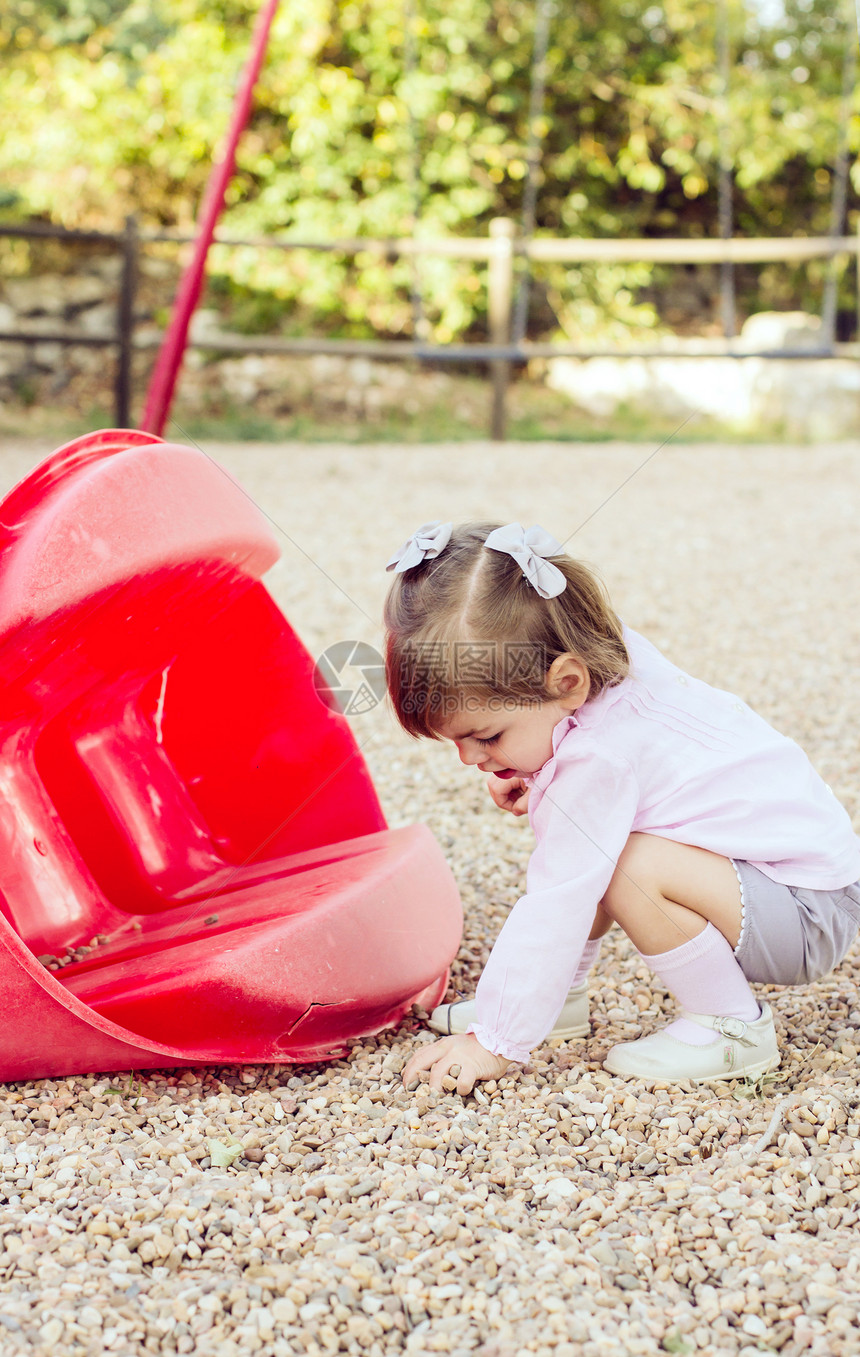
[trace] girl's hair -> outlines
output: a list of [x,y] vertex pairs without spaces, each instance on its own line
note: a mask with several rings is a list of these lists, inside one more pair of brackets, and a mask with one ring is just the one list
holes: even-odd
[[469,709],[470,704],[511,709],[550,700],[556,695],[547,689],[547,672],[557,656],[571,652],[586,665],[590,678],[590,697],[622,681],[630,665],[619,622],[601,584],[586,566],[561,553],[548,558],[566,576],[566,589],[555,598],[541,598],[510,554],[484,547],[485,540],[498,524],[468,523],[455,528],[448,544],[439,555],[395,576],[385,604],[387,685],[399,722],[410,734],[439,739],[439,727],[457,711]]

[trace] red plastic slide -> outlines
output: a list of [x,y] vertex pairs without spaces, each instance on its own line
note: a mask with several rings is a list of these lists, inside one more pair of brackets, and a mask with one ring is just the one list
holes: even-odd
[[442,996],[463,925],[458,893],[441,851],[425,825],[389,831],[347,722],[318,700],[312,661],[259,579],[280,554],[269,523],[231,478],[203,453],[127,430],[86,436],[58,451],[9,494],[0,507],[0,1077],[9,1080],[86,1071],[212,1063],[311,1061],[343,1054],[346,1041],[396,1023],[416,1000],[429,1007]]

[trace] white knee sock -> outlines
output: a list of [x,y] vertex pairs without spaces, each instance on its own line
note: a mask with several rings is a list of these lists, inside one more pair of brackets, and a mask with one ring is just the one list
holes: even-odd
[[[709,921],[704,930],[688,942],[668,952],[651,956],[640,953],[643,959],[687,1011],[752,1021],[760,1017],[760,1009],[728,941]],[[688,1044],[705,1045],[719,1039],[719,1033],[680,1017],[665,1029],[667,1033]]]
[[589,940],[586,943],[578,966],[571,983],[571,990],[585,981],[590,970],[596,959],[600,949],[601,939]]

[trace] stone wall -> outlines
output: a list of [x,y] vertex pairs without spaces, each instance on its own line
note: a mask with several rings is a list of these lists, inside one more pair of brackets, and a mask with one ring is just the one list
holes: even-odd
[[[95,256],[88,260],[85,268],[74,274],[51,274],[5,279],[0,294],[0,331],[26,330],[31,333],[76,329],[88,334],[113,334],[116,329],[116,310],[121,260],[111,256]],[[39,344],[0,342],[0,392],[8,401],[22,396],[31,389],[46,385],[51,394],[58,394],[76,375],[104,373],[106,349],[87,346],[65,346],[48,340]]]

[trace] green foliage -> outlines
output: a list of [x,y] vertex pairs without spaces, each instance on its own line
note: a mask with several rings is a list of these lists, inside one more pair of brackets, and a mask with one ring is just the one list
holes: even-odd
[[[732,57],[731,89],[724,106],[717,69],[715,0],[585,0],[556,5],[547,57],[537,230],[579,236],[715,235],[720,154],[734,166],[736,230],[745,235],[828,233],[845,41],[856,42],[851,9],[842,14],[831,0],[783,0],[782,15],[765,23],[761,0],[728,0]],[[233,234],[286,234],[308,242],[360,236],[485,235],[493,215],[521,215],[528,160],[534,0],[281,0],[251,122],[242,139],[223,226]],[[234,87],[246,55],[258,0],[0,0],[1,211],[77,225],[117,226],[131,210],[146,224],[189,228],[229,119]],[[485,327],[485,287],[471,264],[441,259],[389,261],[379,256],[218,248],[212,254],[209,273],[222,281],[221,298],[240,303],[242,328],[321,329],[344,335],[412,333],[415,293],[422,295],[432,337],[442,343]],[[641,294],[652,273],[643,267],[573,269],[546,266],[533,287],[532,330],[611,339],[655,327],[656,311]],[[857,116],[849,126],[853,156],[860,146]],[[852,212],[860,184],[855,165]],[[773,273],[774,297],[784,275]]]

